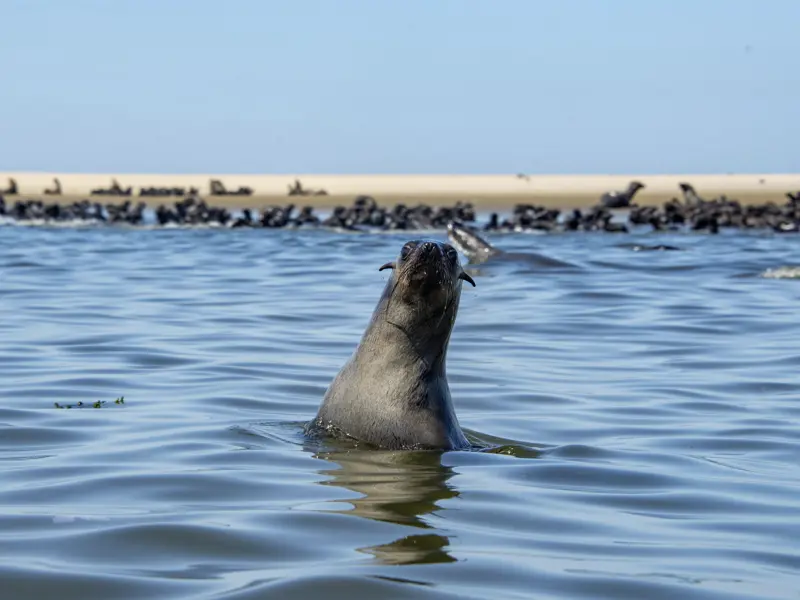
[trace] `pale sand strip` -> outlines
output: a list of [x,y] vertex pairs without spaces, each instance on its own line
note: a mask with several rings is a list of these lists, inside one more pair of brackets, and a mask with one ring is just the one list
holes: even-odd
[[[785,201],[785,192],[800,190],[800,174],[660,175],[533,175],[522,178],[513,174],[505,175],[324,175],[304,174],[264,175],[208,174],[204,175],[124,174],[91,174],[24,172],[0,172],[0,190],[5,188],[9,177],[16,179],[21,197],[37,197],[55,200],[55,196],[45,197],[42,190],[52,187],[53,178],[59,178],[63,191],[62,202],[88,197],[92,188],[109,188],[113,176],[123,188],[133,186],[133,198],[137,198],[140,187],[197,187],[213,204],[242,207],[258,207],[271,204],[288,202],[287,187],[298,178],[306,189],[326,189],[330,196],[294,197],[290,200],[299,205],[328,206],[350,203],[354,196],[361,194],[373,195],[381,204],[388,205],[403,201],[409,203],[426,202],[432,204],[453,202],[458,199],[472,201],[479,208],[507,208],[518,202],[528,202],[563,208],[588,206],[596,203],[603,193],[610,190],[623,190],[631,180],[639,180],[647,186],[637,197],[639,204],[656,204],[680,195],[678,183],[686,181],[692,184],[702,196],[710,198],[723,194],[746,202]],[[219,179],[230,191],[245,185],[254,189],[254,196],[208,196],[210,179]],[[175,198],[142,198],[150,204],[170,202]]]

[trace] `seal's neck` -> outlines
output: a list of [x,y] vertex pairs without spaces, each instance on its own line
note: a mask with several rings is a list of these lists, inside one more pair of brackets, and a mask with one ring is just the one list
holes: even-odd
[[642,187],[635,183],[631,183],[628,187],[625,193],[625,194],[629,199],[633,199],[633,198],[641,188]]
[[458,306],[458,296],[454,298],[451,305],[440,315],[423,315],[421,310],[402,304],[399,298],[392,299],[393,277],[388,283],[369,325],[362,338],[359,351],[369,353],[369,361],[381,361],[388,367],[392,365],[412,366],[420,368],[427,375],[444,377],[447,349]]

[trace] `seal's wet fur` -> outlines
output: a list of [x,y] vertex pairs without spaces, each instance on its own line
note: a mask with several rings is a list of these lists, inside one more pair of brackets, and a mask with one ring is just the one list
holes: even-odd
[[421,448],[438,449],[462,449],[470,446],[459,425],[452,402],[445,369],[447,348],[459,305],[462,280],[475,284],[463,271],[456,250],[448,244],[429,241],[412,241],[405,244],[396,261],[382,266],[393,271],[358,347],[328,388],[316,418],[309,425],[310,429],[336,431],[379,447],[391,449]]

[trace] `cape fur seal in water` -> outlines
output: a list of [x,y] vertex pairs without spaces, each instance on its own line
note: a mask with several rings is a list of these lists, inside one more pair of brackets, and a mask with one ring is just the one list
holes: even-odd
[[520,253],[516,252],[506,252],[495,247],[481,236],[473,229],[457,222],[452,221],[447,224],[448,238],[453,245],[467,257],[470,264],[481,264],[489,260],[501,259],[509,261],[514,261],[541,268],[550,268],[573,269],[574,265],[557,259],[533,252]]
[[393,271],[357,349],[329,386],[317,415],[306,430],[339,432],[379,447],[391,449],[465,449],[470,446],[459,425],[452,402],[445,369],[447,348],[459,305],[462,281],[475,282],[462,270],[456,250],[450,244],[419,240],[406,243],[395,261],[384,264],[379,270],[389,269]]
[[472,262],[481,263],[491,257],[501,255],[502,251],[496,248],[483,238],[474,230],[454,221],[452,221],[447,224],[448,237],[452,244],[467,257]]

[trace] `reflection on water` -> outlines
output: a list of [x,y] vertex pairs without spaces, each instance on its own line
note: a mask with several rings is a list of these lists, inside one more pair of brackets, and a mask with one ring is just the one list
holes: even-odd
[[[0,598],[172,598],[249,600],[259,598],[482,598],[767,600],[797,598],[800,497],[799,286],[786,266],[797,265],[797,236],[661,234],[603,235],[497,235],[491,240],[508,255],[469,268],[478,285],[463,291],[446,367],[459,422],[480,452],[387,452],[303,438],[301,426],[315,415],[325,390],[358,341],[387,279],[376,268],[394,257],[411,234],[349,235],[320,231],[134,230],[0,227]],[[90,405],[106,400],[100,409],[57,410],[53,403]],[[636,250],[664,245],[681,248],[678,252]]]
[[[318,452],[313,456],[333,463],[330,469],[321,470],[320,474],[331,476],[322,484],[345,488],[361,496],[345,502],[350,505],[339,510],[361,517],[425,529],[434,529],[425,520],[426,516],[440,508],[440,501],[458,497],[458,492],[447,482],[454,474],[451,468],[441,465],[442,453],[426,451],[412,452],[382,451],[362,451],[346,449]],[[449,543],[448,537],[432,533],[406,535],[389,543],[359,549],[372,555],[385,564],[421,564],[451,562],[456,560],[445,551]]]

